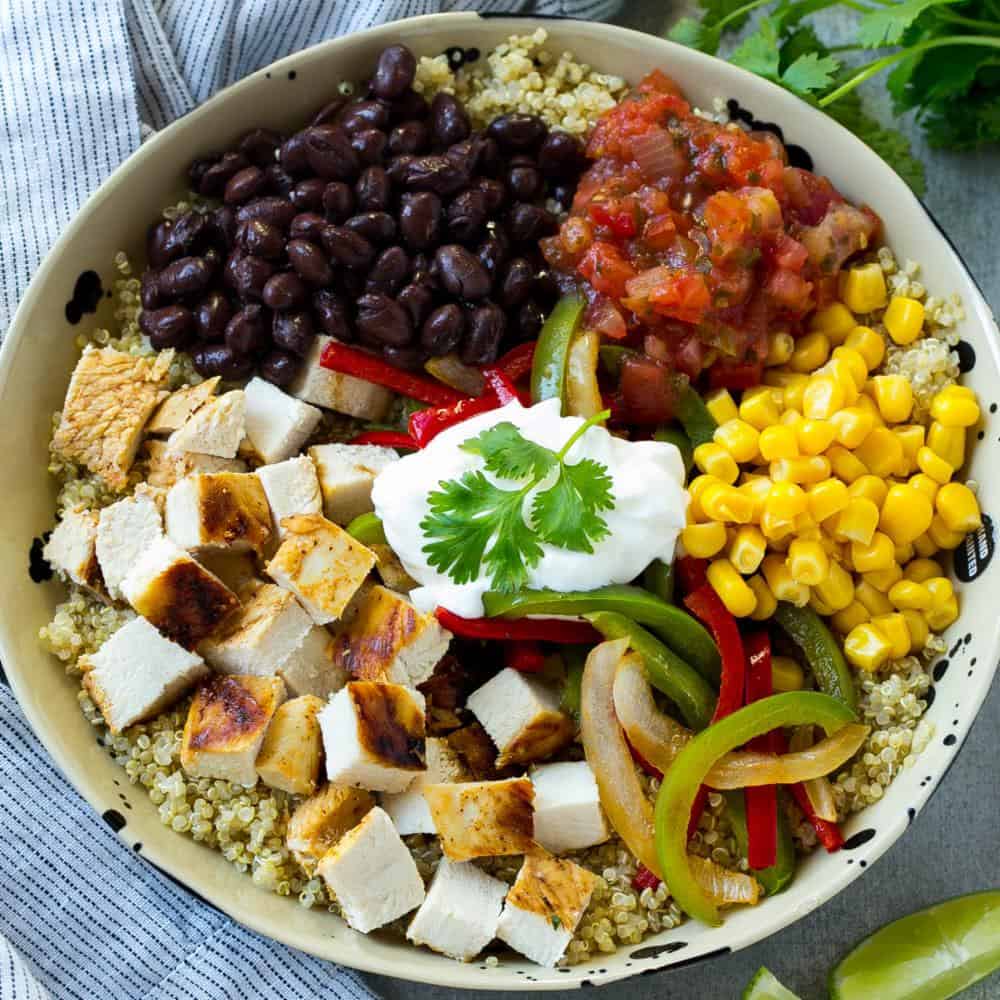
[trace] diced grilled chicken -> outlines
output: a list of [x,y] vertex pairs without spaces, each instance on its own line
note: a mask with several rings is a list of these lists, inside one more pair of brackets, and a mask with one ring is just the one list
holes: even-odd
[[278,671],[285,681],[290,692],[295,695],[308,694],[316,695],[325,701],[344,686],[350,678],[342,668],[335,662],[333,637],[322,627],[314,624],[301,643],[279,666]]
[[168,439],[168,447],[174,451],[191,452],[234,460],[245,435],[246,419],[246,403],[244,390],[234,390],[210,399],[197,409]]
[[272,537],[270,509],[260,480],[255,474],[225,473],[192,475],[174,485],[166,498],[165,519],[167,535],[180,547],[191,550],[224,549],[262,553]]
[[428,738],[425,745],[426,759],[426,771],[418,775],[404,792],[380,795],[380,803],[392,819],[401,835],[421,834],[435,834],[435,828],[428,803],[423,794],[424,787],[429,784],[469,781],[472,777],[458,753],[443,738]]
[[280,462],[298,453],[318,424],[322,415],[320,410],[286,393],[271,383],[259,377],[255,377],[246,385],[246,434],[251,446],[265,464]]
[[247,463],[241,459],[224,458],[193,452],[172,449],[166,442],[149,438],[144,444],[143,449],[146,461],[147,483],[151,486],[168,489],[177,482],[192,474],[230,472],[242,473],[247,471]]
[[56,525],[43,549],[43,556],[55,570],[70,581],[101,596],[105,593],[105,583],[97,553],[98,515],[91,511],[68,511]]
[[145,431],[149,434],[170,434],[181,428],[194,413],[214,396],[221,379],[217,376],[196,384],[184,387],[171,393],[158,407],[146,425]]
[[129,471],[141,440],[143,429],[152,412],[166,396],[165,386],[173,356],[172,350],[164,351],[152,358],[141,358],[109,348],[98,349],[89,346],[84,351],[72,374],[59,425],[51,445],[56,452],[85,466],[117,491],[125,490]]
[[339,841],[342,836],[359,823],[364,816],[375,804],[373,796],[367,790],[329,783],[298,805],[290,817],[286,834],[286,845],[300,864],[311,874],[320,858]]
[[192,701],[184,729],[180,758],[183,769],[189,776],[221,779],[251,787],[257,780],[255,762],[267,729],[278,707],[285,698],[284,682],[278,677],[260,677],[248,675],[215,675],[198,688]]
[[496,747],[482,726],[477,721],[447,734],[448,743],[460,754],[476,781],[486,781],[515,776],[518,770],[510,766],[498,770],[496,764]]
[[315,462],[322,492],[325,516],[336,523],[346,525],[357,516],[373,510],[371,495],[375,477],[383,468],[399,460],[395,449],[370,445],[354,445],[333,443],[313,446],[309,450],[309,455]]
[[299,456],[273,464],[259,467],[256,472],[262,483],[271,511],[275,538],[284,537],[281,520],[299,514],[322,514],[322,498],[315,465],[308,456]]
[[393,401],[393,394],[383,387],[356,377],[331,371],[322,367],[320,361],[324,347],[334,339],[324,335],[319,335],[314,338],[311,348],[305,357],[299,374],[289,387],[289,392],[301,400],[363,420],[378,422],[384,419]]
[[541,846],[556,854],[586,848],[606,841],[611,834],[601,806],[596,780],[588,761],[579,761],[544,764],[532,769],[530,775],[535,791],[534,837]]
[[425,786],[423,791],[445,854],[454,860],[468,860],[473,858],[523,853],[533,846],[533,807],[534,791],[529,778],[522,777],[505,780],[461,783],[443,783]]
[[236,595],[243,600],[264,583],[258,576],[256,561],[252,552],[221,549],[207,549],[193,554],[198,562],[221,581]]
[[122,598],[121,585],[126,577],[148,548],[163,537],[162,515],[152,496],[135,494],[100,510],[96,535],[96,554],[109,594],[116,599]]
[[284,702],[278,708],[266,732],[264,740],[256,760],[257,773],[266,785],[297,795],[311,795],[317,788],[321,762],[322,748],[321,732],[316,717],[324,702],[314,695],[305,695]]

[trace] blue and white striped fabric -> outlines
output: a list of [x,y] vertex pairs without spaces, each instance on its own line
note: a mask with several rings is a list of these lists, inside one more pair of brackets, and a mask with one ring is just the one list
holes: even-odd
[[[88,194],[138,145],[145,130],[161,128],[227,84],[276,59],[317,41],[404,16],[467,8],[600,19],[620,6],[619,0],[505,0],[477,4],[466,0],[177,0],[0,0],[0,334],[5,331],[35,267]],[[158,875],[127,849],[61,777],[26,723],[7,687],[0,685],[0,988],[0,1000],[57,1000],[106,996],[127,1000],[179,1000],[260,996],[278,1000],[315,996],[360,1000],[373,996],[355,974],[293,951],[245,930]]]

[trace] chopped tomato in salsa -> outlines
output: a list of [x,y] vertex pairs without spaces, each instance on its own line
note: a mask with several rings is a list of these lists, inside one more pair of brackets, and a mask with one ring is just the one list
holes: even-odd
[[[658,70],[646,77],[631,95],[597,120],[586,151],[593,162],[579,183],[570,214],[557,235],[541,241],[550,266],[582,277],[590,301],[586,321],[606,337],[640,343],[649,364],[629,366],[621,388],[626,399],[650,396],[642,387],[654,383],[658,372],[675,370],[694,378],[710,366],[712,382],[739,388],[758,377],[769,331],[799,332],[805,316],[834,297],[838,272],[848,258],[869,246],[880,223],[874,212],[848,203],[827,179],[788,165],[783,145],[772,133],[750,132],[735,124],[723,125],[696,115],[673,81]],[[662,395],[642,413],[644,423],[670,405]]]

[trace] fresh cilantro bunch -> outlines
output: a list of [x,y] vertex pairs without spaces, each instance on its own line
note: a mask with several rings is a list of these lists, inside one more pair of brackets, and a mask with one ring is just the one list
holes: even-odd
[[[924,171],[900,131],[884,127],[864,110],[855,87],[886,70],[891,70],[886,82],[897,114],[913,110],[932,146],[962,151],[1000,142],[1000,0],[773,0],[700,0],[705,13],[702,19],[682,18],[670,32],[671,39],[715,55],[724,33],[741,28],[755,8],[770,7],[753,31],[729,57],[729,61],[777,83],[830,114],[872,147],[919,193],[924,193]],[[832,7],[846,7],[856,15],[856,44],[828,48],[804,19]],[[891,51],[861,65],[846,65],[841,55],[887,49]]]
[[[507,593],[524,588],[529,571],[543,558],[542,542],[576,552],[593,553],[593,545],[608,535],[608,526],[601,513],[613,509],[612,481],[606,466],[590,458],[571,464],[566,462],[567,453],[588,428],[608,418],[607,410],[587,420],[557,453],[524,437],[515,425],[506,421],[497,424],[462,444],[462,450],[482,456],[485,470],[469,471],[457,480],[444,481],[428,498],[430,511],[419,526],[429,542],[424,547],[429,563],[459,584],[475,581],[484,565],[491,576],[492,589]],[[512,483],[511,489],[495,485],[483,472]],[[524,509],[528,495],[534,490],[527,519]]]

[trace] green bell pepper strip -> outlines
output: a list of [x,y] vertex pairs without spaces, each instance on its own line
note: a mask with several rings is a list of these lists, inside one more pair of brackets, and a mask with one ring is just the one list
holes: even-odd
[[588,591],[526,590],[511,594],[488,592],[482,598],[487,617],[521,618],[526,616],[579,615],[603,611],[615,612],[651,629],[676,653],[681,656],[709,680],[717,681],[720,673],[720,659],[719,652],[708,631],[695,619],[680,609],[665,602],[641,588],[627,585],[611,585]]
[[642,657],[649,682],[667,696],[677,707],[687,725],[696,730],[704,729],[709,723],[716,703],[716,695],[705,679],[687,662],[678,656],[647,631],[624,615],[610,611],[600,611],[583,616],[607,639],[627,638],[630,648]]
[[855,684],[841,649],[833,635],[813,609],[806,607],[797,607],[786,602],[779,602],[773,617],[777,622],[802,651],[820,689],[827,694],[840,700],[853,711],[857,708],[857,693]]
[[856,714],[839,699],[815,691],[796,691],[771,696],[739,709],[700,732],[680,751],[662,782],[655,806],[655,845],[663,878],[679,907],[689,915],[715,927],[721,923],[716,905],[703,892],[691,871],[687,856],[688,824],[695,797],[714,764],[724,755],[741,747],[754,738],[779,728],[806,725],[819,725],[829,736],[854,719]]
[[[791,882],[794,876],[796,867],[796,852],[788,823],[779,801],[779,809],[777,815],[777,854],[775,864],[765,869],[751,869],[754,875],[761,884],[768,896],[774,895],[786,888]],[[744,795],[742,791],[724,792],[733,833],[741,856],[747,856],[749,841]],[[779,800],[782,793],[778,788]]]
[[690,473],[694,463],[692,441],[685,432],[679,428],[666,427],[656,431],[653,436],[653,440],[674,444],[680,453],[686,474]]
[[579,722],[581,707],[581,687],[586,658],[584,651],[580,647],[568,646],[563,649],[563,656],[566,667],[566,675],[561,700],[561,708]]
[[534,354],[530,379],[531,398],[534,403],[553,398],[565,401],[565,379],[570,346],[580,321],[586,303],[580,295],[567,295],[560,300],[549,315],[540,331]]
[[675,584],[674,564],[665,562],[661,560],[654,560],[643,573],[642,582],[645,589],[666,603],[672,604],[674,600]]
[[385,543],[386,538],[381,520],[373,511],[355,517],[346,527],[346,532],[362,544]]
[[686,384],[679,390],[676,408],[677,417],[690,441],[693,448],[712,441],[718,425],[698,392],[690,384]]

